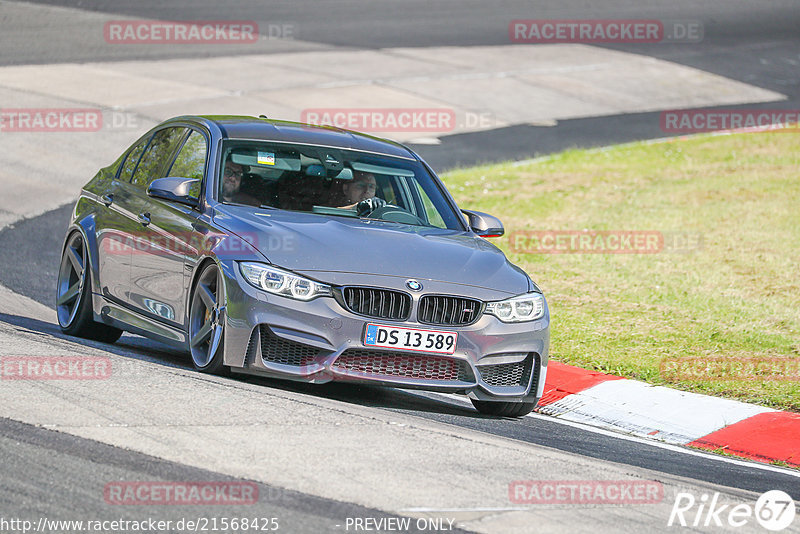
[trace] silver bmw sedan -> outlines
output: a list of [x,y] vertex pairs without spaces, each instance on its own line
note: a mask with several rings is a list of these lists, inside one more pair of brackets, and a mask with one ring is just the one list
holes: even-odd
[[341,381],[465,394],[482,414],[519,417],[534,409],[544,390],[549,345],[549,310],[542,292],[525,272],[509,262],[501,251],[486,239],[504,234],[500,220],[484,213],[459,208],[440,180],[421,158],[404,145],[346,130],[251,117],[185,116],[168,120],[149,131],[83,187],[64,241],[56,298],[59,325],[64,333],[114,343],[125,330],[187,350],[197,371],[213,373],[237,372],[315,383]]

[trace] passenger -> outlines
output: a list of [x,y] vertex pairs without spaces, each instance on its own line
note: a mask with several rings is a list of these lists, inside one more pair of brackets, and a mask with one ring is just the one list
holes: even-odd
[[241,191],[242,180],[245,170],[243,166],[228,160],[225,165],[223,174],[222,189],[221,197],[223,202],[260,206],[261,202],[253,196]]

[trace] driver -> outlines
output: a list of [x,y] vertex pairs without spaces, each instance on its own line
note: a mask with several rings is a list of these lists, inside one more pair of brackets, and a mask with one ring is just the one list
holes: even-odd
[[386,206],[386,201],[376,196],[377,181],[373,173],[359,171],[353,171],[353,179],[346,182],[342,185],[342,189],[344,196],[344,201],[348,204],[338,207],[346,209],[356,209],[359,215],[366,215],[379,208]]

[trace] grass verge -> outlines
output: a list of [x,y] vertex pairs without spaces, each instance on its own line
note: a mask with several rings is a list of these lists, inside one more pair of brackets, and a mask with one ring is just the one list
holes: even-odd
[[[530,162],[497,164],[448,172],[442,177],[461,206],[498,215],[506,226],[506,236],[492,240],[512,261],[526,270],[546,293],[552,316],[551,357],[561,362],[677,388],[800,412],[800,138],[790,133],[773,132],[699,136],[656,143],[640,143],[599,150],[572,150]],[[567,253],[540,253],[556,246],[542,237],[541,230],[559,236],[582,230],[599,231],[607,247],[609,234],[644,231],[661,236],[657,253],[587,253],[587,248]]]

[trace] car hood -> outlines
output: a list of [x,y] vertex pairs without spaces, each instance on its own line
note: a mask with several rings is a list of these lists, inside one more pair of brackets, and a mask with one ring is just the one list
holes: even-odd
[[342,277],[333,273],[347,273],[390,276],[428,280],[486,288],[514,295],[526,292],[531,288],[528,276],[518,267],[510,263],[499,249],[485,240],[467,232],[415,226],[376,220],[329,216],[306,213],[221,205],[216,208],[214,219],[216,223],[250,243],[273,264],[297,272],[303,272],[322,281],[336,284]]

